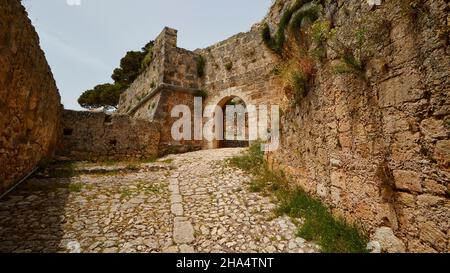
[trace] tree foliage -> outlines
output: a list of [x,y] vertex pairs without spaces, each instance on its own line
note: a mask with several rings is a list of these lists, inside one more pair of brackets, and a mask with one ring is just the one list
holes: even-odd
[[105,108],[116,108],[119,102],[120,96],[136,79],[148,66],[151,62],[153,57],[153,51],[154,41],[150,41],[139,51],[128,51],[124,57],[120,60],[120,67],[115,68],[111,77],[114,81],[114,84],[109,83],[97,85],[92,89],[86,91],[79,97],[78,102],[81,107],[88,109],[94,109],[102,107]]
[[150,63],[152,59],[153,46],[154,42],[152,41],[144,46],[140,51],[131,51],[127,52],[125,56],[121,59],[120,63],[120,67],[115,69],[113,73],[112,78],[115,82],[127,87],[131,85],[134,81],[147,67]]
[[121,93],[123,92],[123,87],[119,84],[112,84],[108,83],[95,86],[93,89],[85,91],[79,98],[78,102],[83,108],[90,109],[94,109],[102,107],[107,108],[114,108],[118,105]]
[[111,77],[115,82],[120,84],[124,86],[129,86],[137,77],[140,73],[141,63],[145,56],[142,52],[134,51],[127,52],[125,57],[121,59],[120,63],[120,67],[115,69]]

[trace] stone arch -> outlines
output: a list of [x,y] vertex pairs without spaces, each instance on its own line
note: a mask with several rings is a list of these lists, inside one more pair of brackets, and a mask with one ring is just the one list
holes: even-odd
[[[255,103],[240,89],[233,87],[222,91],[217,94],[212,96],[205,101],[205,105],[211,105],[218,106],[223,109],[229,102],[236,98],[240,98],[245,106],[247,106]],[[206,148],[214,149],[228,146],[225,141],[214,140],[214,141],[208,143]],[[224,128],[224,135],[226,131],[226,128]],[[248,145],[248,141],[245,141],[247,145]],[[248,137],[248,131],[247,134]],[[245,145],[240,145],[243,146]]]
[[230,88],[229,88],[222,91],[217,94],[210,94],[210,98],[208,98],[205,102],[206,105],[220,105],[227,98],[238,97],[242,99],[246,105],[255,104],[253,100],[250,99],[245,92],[244,93],[241,89],[234,87]]

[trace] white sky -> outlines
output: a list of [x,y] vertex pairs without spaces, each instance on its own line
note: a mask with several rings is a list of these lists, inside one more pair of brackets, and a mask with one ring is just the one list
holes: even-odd
[[[249,30],[252,25],[264,17],[270,6],[272,0],[22,0],[40,37],[42,47],[50,64],[62,98],[62,102],[67,109],[81,109],[77,102],[79,95],[84,91],[91,88],[100,83],[112,82],[110,76],[114,68],[118,67],[120,59],[128,50],[138,50],[149,41],[155,39],[165,25],[179,30],[178,35],[178,46],[192,50],[205,47],[225,39],[237,33]],[[81,5],[69,5],[69,3],[76,3],[81,1]]]

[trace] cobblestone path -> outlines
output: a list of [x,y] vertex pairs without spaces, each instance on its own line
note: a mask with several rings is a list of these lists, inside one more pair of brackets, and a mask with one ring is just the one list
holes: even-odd
[[45,176],[37,176],[27,181],[0,202],[0,252],[145,252],[278,252],[305,253],[319,251],[317,246],[295,236],[296,228],[288,217],[275,218],[273,211],[275,206],[269,198],[249,191],[250,177],[240,170],[226,166],[226,159],[239,154],[244,149],[222,149],[202,151],[165,157],[157,162],[129,166],[125,163],[110,164],[106,166],[94,166],[84,163],[76,163],[70,178],[53,178]]

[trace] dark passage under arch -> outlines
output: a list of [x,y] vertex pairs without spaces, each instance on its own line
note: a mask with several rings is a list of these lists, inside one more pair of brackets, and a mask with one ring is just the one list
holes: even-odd
[[245,132],[247,140],[241,141],[243,140],[229,140],[225,139],[226,134],[229,130],[233,130],[236,137],[237,135],[237,120],[235,119],[234,125],[226,124],[226,109],[228,105],[232,106],[236,106],[240,105],[246,108],[245,102],[240,98],[236,96],[232,96],[223,99],[219,106],[222,108],[224,115],[224,140],[218,142],[218,148],[232,148],[245,147],[249,147],[248,134],[248,113],[245,114]]

